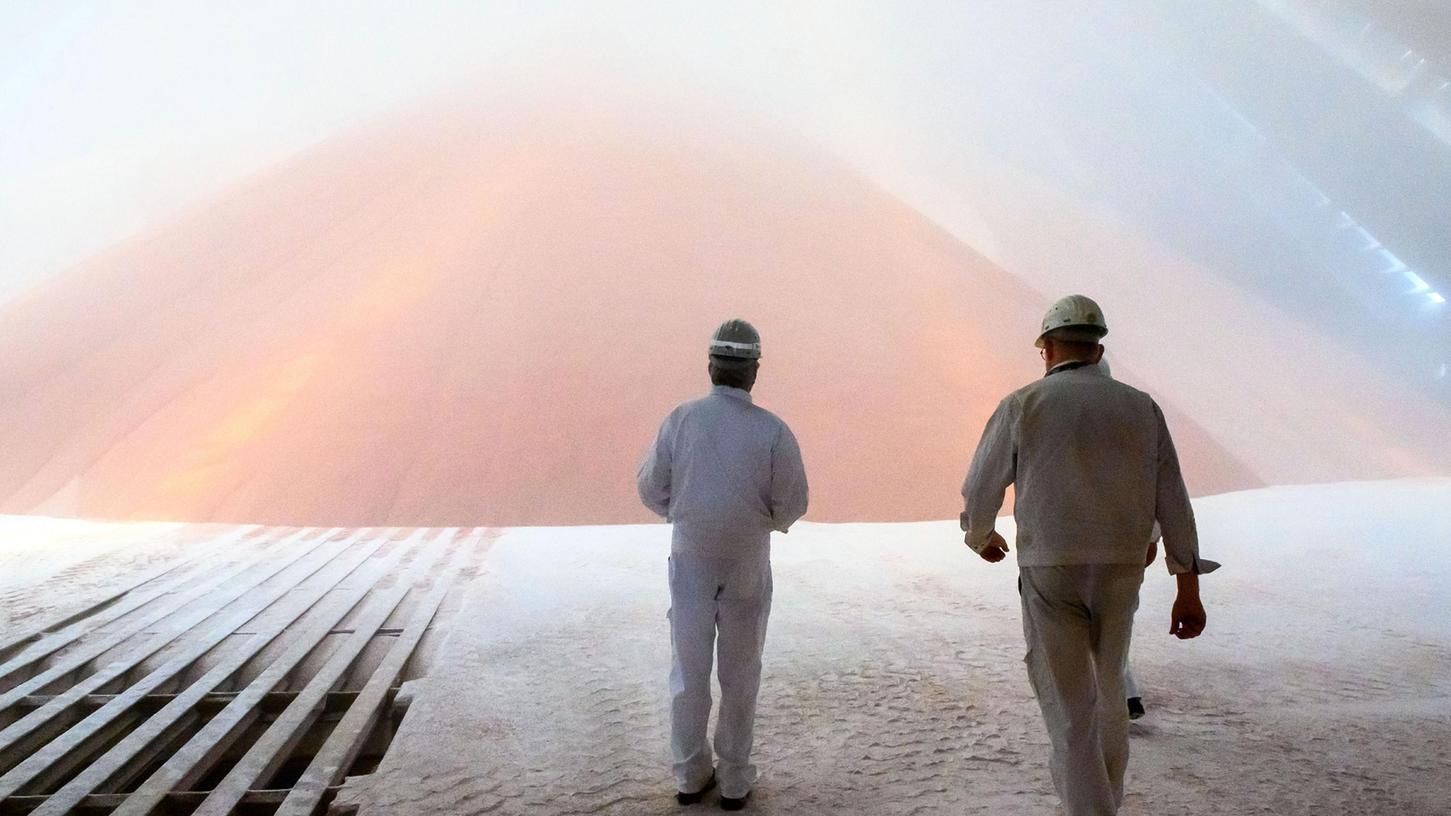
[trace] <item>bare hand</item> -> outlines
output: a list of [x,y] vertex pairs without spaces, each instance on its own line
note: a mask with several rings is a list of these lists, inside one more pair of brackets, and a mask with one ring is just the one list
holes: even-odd
[[1149,545],[1147,552],[1145,563],[1145,568],[1151,566],[1155,561],[1157,557],[1157,541],[1152,541]]
[[986,546],[979,552],[980,556],[990,563],[997,563],[1004,559],[1009,549],[1007,542],[998,532],[994,531],[989,534]]
[[1176,597],[1171,610],[1171,627],[1170,634],[1180,639],[1191,639],[1200,635],[1206,627],[1207,617],[1201,601],[1197,594],[1187,594],[1180,592]]

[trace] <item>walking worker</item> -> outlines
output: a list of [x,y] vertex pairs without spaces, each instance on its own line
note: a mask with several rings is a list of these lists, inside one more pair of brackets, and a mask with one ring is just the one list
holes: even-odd
[[1145,570],[1146,546],[1156,519],[1161,523],[1167,566],[1179,583],[1169,632],[1182,640],[1199,636],[1207,621],[1199,594],[1198,575],[1219,566],[1199,559],[1195,521],[1175,450],[1160,407],[1146,394],[1106,376],[1098,365],[1108,329],[1101,310],[1092,299],[1075,294],[1061,299],[1049,309],[1036,344],[1045,362],[1045,376],[1005,397],[987,424],[963,488],[965,543],[989,563],[1001,562],[1009,547],[994,525],[1009,486],[1014,485],[1026,666],[1051,740],[1051,774],[1066,816],[1112,816],[1121,805],[1129,745],[1124,676],[1134,615]]
[[[1127,709],[1130,720],[1136,720],[1146,716],[1146,711],[1132,667],[1132,657],[1126,658],[1124,678]],[[1146,570],[1156,560],[1158,544],[1162,537],[1161,527],[1156,520],[1152,528],[1144,565]],[[1104,376],[1112,377],[1111,366],[1106,356],[1102,356],[1097,364]],[[1211,562],[1201,561],[1205,566],[1205,571],[1212,571]]]
[[[1124,681],[1128,715],[1131,720],[1137,720],[1146,716],[1146,709],[1132,667],[1132,659],[1128,656],[1125,663]],[[1160,526],[1156,520],[1151,532],[1151,538],[1146,554],[1144,566],[1146,570],[1153,564],[1157,557],[1158,542],[1163,538]],[[1211,571],[1219,565],[1205,559],[1200,562],[1204,572]],[[1108,371],[1107,361],[1102,361],[1101,366],[1107,375]]]
[[[770,534],[785,531],[807,511],[808,487],[798,443],[785,422],[753,402],[750,393],[758,375],[761,346],[758,331],[742,319],[722,323],[710,342],[708,372],[714,388],[708,396],[679,405],[665,420],[640,469],[637,484],[643,504],[673,524],[672,551],[669,561],[670,620],[673,663],[670,677],[673,768],[679,804],[697,804],[719,781],[722,810],[743,810],[757,775],[750,759],[762,654],[771,602]],[[721,698],[713,745],[720,764],[714,769],[706,732],[712,703],[710,683],[712,652],[718,647]]]

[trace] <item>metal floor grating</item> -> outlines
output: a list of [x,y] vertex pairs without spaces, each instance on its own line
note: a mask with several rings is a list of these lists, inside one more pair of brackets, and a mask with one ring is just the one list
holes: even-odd
[[135,578],[131,584],[78,612],[0,637],[0,815],[278,814],[305,816],[322,813],[345,778],[374,770],[404,713],[394,700],[402,683],[425,673],[428,652],[463,580],[473,574],[482,529],[304,529],[251,527],[232,528],[190,551],[186,560]]

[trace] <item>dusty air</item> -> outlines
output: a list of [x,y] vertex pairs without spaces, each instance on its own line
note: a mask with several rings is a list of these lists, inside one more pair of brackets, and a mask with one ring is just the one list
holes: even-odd
[[0,800],[0,814],[103,816],[675,816],[723,811],[798,816],[1163,816],[1167,814],[1444,815],[1451,747],[1451,463],[1451,12],[1434,4],[1364,0],[1229,0],[1213,3],[704,2],[201,4],[165,0],[143,6],[19,2],[0,7]]

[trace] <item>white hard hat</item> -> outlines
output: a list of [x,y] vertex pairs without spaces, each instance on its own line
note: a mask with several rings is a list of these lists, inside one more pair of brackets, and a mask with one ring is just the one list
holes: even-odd
[[1101,310],[1096,302],[1084,295],[1070,295],[1062,298],[1052,305],[1043,319],[1042,328],[1035,345],[1042,349],[1046,335],[1052,334],[1054,339],[1070,342],[1083,342],[1096,343],[1109,332]]
[[732,358],[740,360],[755,360],[761,358],[761,344],[759,332],[748,322],[738,319],[733,319],[725,322],[717,329],[712,337],[709,348],[709,355],[716,357]]

